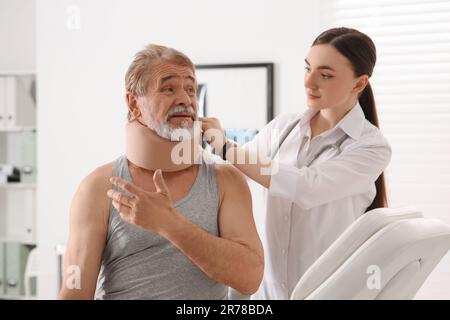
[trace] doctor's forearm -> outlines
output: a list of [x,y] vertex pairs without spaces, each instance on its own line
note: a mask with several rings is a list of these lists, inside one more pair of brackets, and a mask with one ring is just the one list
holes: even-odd
[[181,215],[169,227],[160,233],[211,278],[219,282],[232,287],[243,294],[253,294],[258,288],[262,278],[264,265],[263,257],[259,255],[256,251],[243,244],[227,239],[217,237],[210,234]]
[[255,152],[251,151],[235,145],[227,151],[226,159],[248,177],[255,181],[261,185],[266,188],[270,187],[271,174],[272,162],[270,159],[264,159],[259,155]]

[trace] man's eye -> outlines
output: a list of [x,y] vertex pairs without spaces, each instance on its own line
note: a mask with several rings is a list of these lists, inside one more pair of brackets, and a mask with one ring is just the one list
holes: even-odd
[[166,87],[165,88],[164,87],[162,91],[164,92],[168,92],[171,93],[175,90],[171,87]]
[[308,72],[310,72],[311,68],[307,66],[305,66],[305,70]]

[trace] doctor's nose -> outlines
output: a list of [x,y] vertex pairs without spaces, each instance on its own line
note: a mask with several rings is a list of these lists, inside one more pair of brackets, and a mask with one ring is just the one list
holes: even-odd
[[317,86],[314,75],[310,73],[305,73],[304,80],[304,85],[306,89],[310,89],[313,90],[317,89],[318,86]]

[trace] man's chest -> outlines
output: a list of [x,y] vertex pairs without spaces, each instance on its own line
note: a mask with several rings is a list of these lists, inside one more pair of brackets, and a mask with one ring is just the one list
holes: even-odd
[[[197,178],[198,168],[192,168],[192,169],[169,173],[163,173],[164,180],[169,190],[171,196],[174,203],[182,199],[189,193],[193,186]],[[153,176],[151,173],[133,172],[133,170],[130,170],[134,184],[143,189],[150,192],[157,192],[153,181]]]

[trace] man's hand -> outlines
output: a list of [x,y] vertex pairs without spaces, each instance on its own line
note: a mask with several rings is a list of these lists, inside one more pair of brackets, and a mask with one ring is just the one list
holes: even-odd
[[120,214],[121,218],[128,223],[133,224],[147,231],[155,232],[159,233],[165,229],[178,214],[175,209],[168,189],[163,178],[161,170],[157,169],[153,176],[154,182],[157,192],[150,192],[146,191],[129,182],[117,177],[110,178],[111,183],[132,194],[128,196],[123,193],[110,189],[106,195],[112,199],[112,204]]

